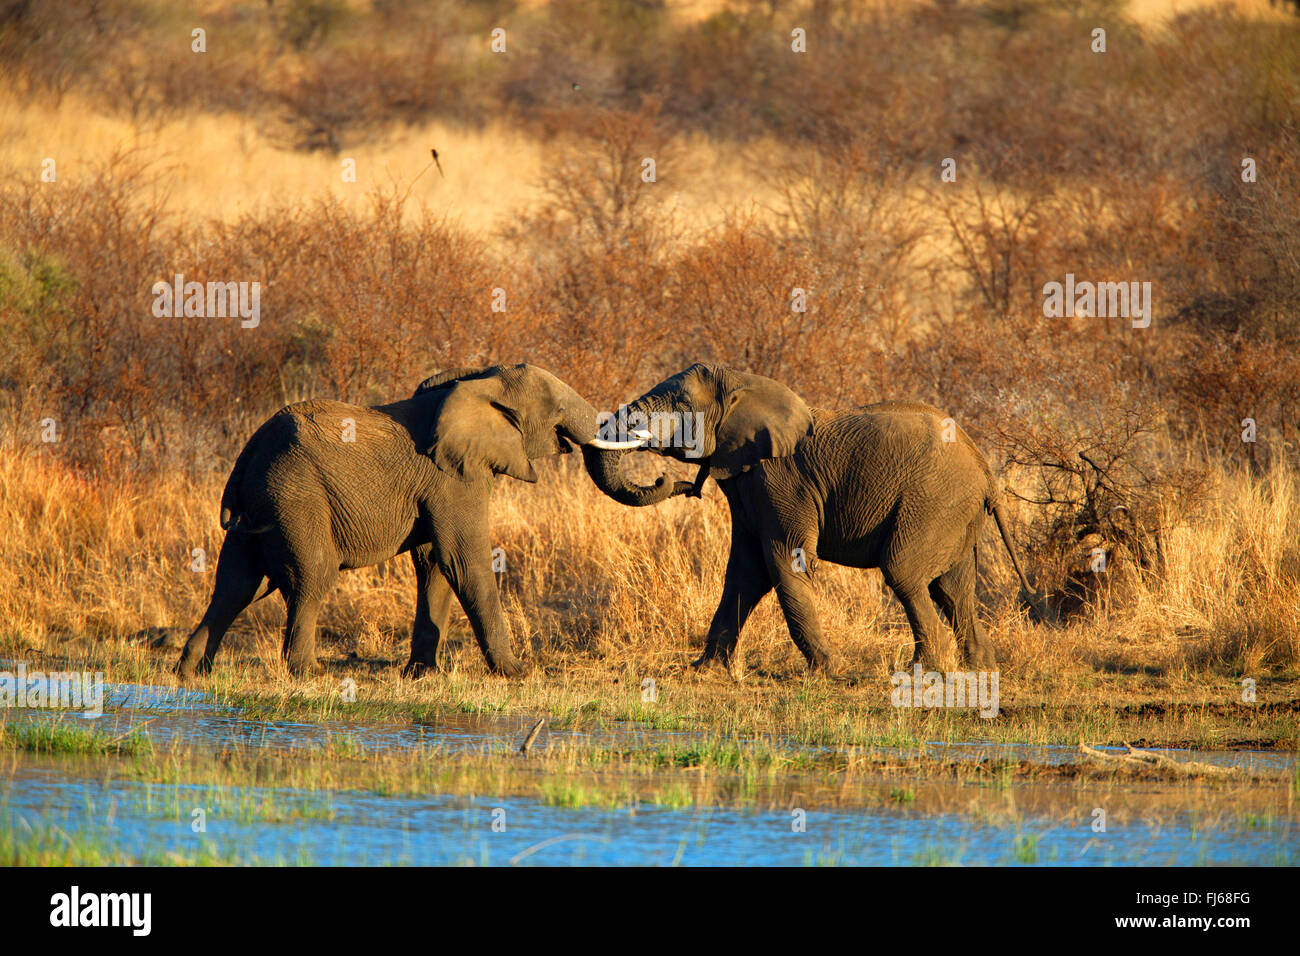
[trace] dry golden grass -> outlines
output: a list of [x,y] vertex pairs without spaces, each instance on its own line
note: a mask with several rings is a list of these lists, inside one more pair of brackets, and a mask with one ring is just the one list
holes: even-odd
[[[1213,7],[1231,7],[1241,14],[1259,17],[1283,17],[1286,13],[1268,0],[1129,0],[1124,6],[1126,15],[1139,24],[1148,25],[1160,24],[1180,15]],[[733,6],[725,0],[665,0],[665,5],[674,17],[686,22],[703,20]],[[898,0],[864,0],[862,6],[898,7]],[[529,0],[529,5],[544,6],[548,0]],[[916,5],[928,5],[932,0],[910,0]]]
[[[1062,628],[1030,624],[1015,603],[1014,576],[991,530],[981,552],[986,582],[983,615],[1007,677],[1034,681],[1044,696],[1082,674],[1146,675],[1162,686],[1242,676],[1293,676],[1300,654],[1300,471],[1279,468],[1259,479],[1218,472],[1216,493],[1204,519],[1172,531],[1166,575],[1140,582],[1132,599],[1096,609]],[[501,479],[494,501],[493,541],[507,556],[501,585],[516,644],[533,665],[617,674],[675,673],[697,652],[720,589],[730,530],[724,501],[715,488],[701,502],[678,498],[650,510],[625,509],[600,495],[572,458],[547,464],[536,487]],[[80,638],[117,641],[150,627],[192,628],[206,606],[222,537],[215,516],[221,482],[80,475],[37,454],[21,453],[0,459],[0,614],[9,650],[58,653],[62,641]],[[911,636],[900,610],[876,573],[823,564],[817,569],[819,613],[847,677],[881,681],[910,658]],[[381,567],[343,574],[322,615],[324,654],[402,662],[413,606],[415,582],[403,555]],[[800,678],[804,670],[774,599],[768,597],[753,616],[743,638],[749,667],[760,677]],[[273,662],[284,612],[276,597],[247,612],[235,629],[253,635],[253,652]],[[472,672],[482,668],[458,607],[447,660]],[[207,571],[190,571],[193,548],[206,550]],[[649,478],[661,464],[652,458],[641,465]]]
[[1182,15],[1209,8],[1229,8],[1244,16],[1266,19],[1284,19],[1288,13],[1278,5],[1267,0],[1216,0],[1212,3],[1205,0],[1129,0],[1125,8],[1127,15],[1136,22],[1143,25],[1160,24]]
[[[45,159],[54,158],[59,184],[74,185],[91,181],[97,166],[114,153],[131,152],[138,163],[165,173],[167,210],[184,216],[229,221],[243,214],[332,196],[354,212],[366,209],[375,188],[409,188],[408,218],[417,219],[426,211],[470,231],[488,235],[513,224],[540,200],[548,173],[547,156],[560,147],[539,142],[499,120],[480,130],[437,122],[399,128],[339,154],[294,150],[268,138],[254,119],[240,114],[196,112],[161,122],[134,123],[128,116],[103,113],[78,94],[66,94],[56,107],[49,97],[0,88],[0,167],[28,173],[37,182]],[[701,135],[683,136],[680,153],[690,164],[686,167],[661,166],[657,175],[674,196],[671,204],[682,225],[693,230],[707,229],[750,201],[772,203],[773,196],[751,171],[758,158],[779,153],[778,143],[760,142],[741,154]],[[343,182],[343,161],[355,160],[356,182]],[[437,147],[443,176],[433,167],[429,149]]]

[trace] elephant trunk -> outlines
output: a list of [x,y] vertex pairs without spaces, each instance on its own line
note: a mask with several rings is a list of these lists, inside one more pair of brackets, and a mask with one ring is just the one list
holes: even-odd
[[564,417],[560,424],[560,428],[566,438],[580,446],[588,446],[598,435],[599,427],[597,410],[575,391],[570,390],[570,394],[566,397]]
[[622,470],[624,457],[631,450],[644,446],[644,442],[630,443],[631,447],[614,447],[617,443],[611,443],[611,447],[598,447],[588,444],[582,448],[586,469],[596,486],[605,494],[621,504],[638,507],[656,504],[671,497],[689,492],[692,487],[691,482],[671,481],[662,474],[652,486],[639,486],[628,481]]
[[630,483],[621,472],[621,463],[626,452],[600,450],[587,445],[582,448],[586,469],[598,488],[608,496],[622,504],[636,507],[656,504],[672,496],[685,493],[691,486],[689,482],[673,482],[661,475],[652,486],[641,486]]

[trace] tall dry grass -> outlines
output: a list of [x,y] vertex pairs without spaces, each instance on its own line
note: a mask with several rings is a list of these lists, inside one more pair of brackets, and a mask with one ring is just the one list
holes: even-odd
[[[498,580],[521,656],[540,666],[591,666],[617,672],[664,673],[698,653],[721,586],[730,527],[724,499],[715,489],[700,502],[676,499],[647,511],[623,508],[600,495],[575,461],[560,459],[543,467],[536,487],[501,479],[493,502],[493,546],[503,548],[507,568]],[[1064,628],[1030,624],[1015,599],[1016,581],[995,534],[987,532],[981,550],[983,615],[1004,668],[1026,677],[1057,674],[1079,666],[1184,673],[1256,674],[1294,671],[1300,655],[1300,471],[1279,466],[1262,477],[1216,471],[1213,502],[1201,521],[1173,531],[1165,574],[1143,578],[1131,598],[1111,606],[1103,603]],[[220,481],[191,482],[181,475],[90,477],[49,457],[5,455],[0,461],[0,616],[5,647],[58,653],[62,640],[75,636],[111,641],[162,628],[193,627],[207,603],[222,535],[216,520]],[[878,574],[823,564],[818,570],[817,605],[825,631],[850,676],[878,679],[905,664],[911,653],[911,630]],[[403,661],[416,592],[409,561],[401,555],[380,567],[344,573],[321,614],[326,654]],[[751,670],[794,676],[803,669],[774,598],[767,598],[747,625],[743,643]],[[274,596],[251,608],[236,626],[268,660],[275,655],[285,614]],[[480,666],[463,612],[454,609],[451,660],[472,670]],[[194,548],[207,552],[207,571],[192,571]],[[639,465],[648,479],[662,464],[650,458]]]

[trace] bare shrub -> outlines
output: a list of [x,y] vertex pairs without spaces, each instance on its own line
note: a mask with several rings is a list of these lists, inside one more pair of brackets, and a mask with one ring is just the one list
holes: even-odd
[[[680,176],[673,137],[659,121],[660,102],[650,97],[636,111],[600,109],[573,118],[577,131],[551,147],[553,155],[541,185],[546,200],[505,231],[505,237],[528,267],[512,266],[512,272],[525,275],[527,301],[542,354],[578,388],[592,387],[595,396],[605,401],[625,397],[634,384],[661,367],[655,360],[668,347],[671,326],[663,320],[674,294],[667,247],[673,232],[673,216],[663,199],[667,187],[657,181],[659,176]],[[645,181],[645,159],[654,159],[656,181]]]
[[1008,464],[1030,470],[1032,477],[1028,493],[1011,488],[1011,495],[1039,509],[1029,523],[1030,549],[1037,564],[1054,581],[1048,598],[1056,611],[1066,617],[1089,605],[1122,603],[1134,595],[1136,581],[1146,575],[1159,579],[1166,571],[1166,545],[1170,528],[1191,519],[1201,504],[1206,470],[1163,460],[1154,446],[1160,431],[1160,412],[1131,393],[1119,395],[1081,414],[1037,414],[1028,428],[1000,427],[1000,448]]
[[956,250],[955,265],[968,282],[972,300],[971,308],[995,318],[1005,318],[1016,308],[1029,308],[1042,303],[1039,294],[1044,236],[1051,218],[1050,193],[1042,186],[1031,188],[1026,195],[1018,195],[1008,188],[982,182],[978,174],[969,175],[970,185],[963,189],[939,189],[934,193]]
[[910,336],[917,317],[915,289],[926,276],[919,249],[930,233],[925,217],[917,214],[916,203],[908,194],[908,182],[897,159],[856,140],[818,150],[795,150],[773,170],[762,169],[781,198],[775,223],[766,229],[770,242],[801,257],[824,264],[818,271],[817,307],[840,313],[846,322],[863,323],[873,331],[877,348],[898,349]]

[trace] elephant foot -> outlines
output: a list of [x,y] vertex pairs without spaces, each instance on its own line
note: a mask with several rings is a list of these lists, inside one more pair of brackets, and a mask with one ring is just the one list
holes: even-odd
[[489,668],[492,673],[504,677],[514,679],[523,677],[528,671],[528,667],[517,659],[513,658],[507,658],[501,660],[489,661]]
[[197,676],[206,676],[212,671],[212,660],[205,656],[195,660],[184,654],[174,667],[173,672],[181,683],[193,680]]
[[439,671],[438,654],[440,642],[438,632],[430,633],[426,630],[421,630],[418,626],[414,631],[408,661],[403,668],[401,674],[403,678],[417,679],[433,671]]
[[711,671],[722,671],[736,681],[743,680],[744,674],[743,663],[739,654],[725,656],[720,653],[707,650],[699,658],[692,662],[692,668],[701,674]]
[[837,670],[834,659],[828,652],[820,651],[807,657],[808,670],[810,674],[826,677],[833,677]]
[[976,671],[992,672],[997,670],[997,663],[995,654],[986,646],[982,646],[965,655],[966,664],[969,668]]
[[934,655],[917,651],[913,656],[907,668],[911,670],[920,665],[923,672],[932,672],[947,673],[956,671],[956,661],[949,655],[944,659],[937,659]]
[[437,672],[440,669],[436,662],[412,659],[403,668],[401,672],[401,676],[408,679],[417,680],[431,673]]
[[702,655],[691,663],[691,667],[698,671],[706,671],[714,669],[725,669],[726,664],[716,652],[706,650]]
[[322,668],[315,658],[308,660],[300,660],[290,659],[287,664],[290,675],[295,678],[302,679],[310,678],[316,676],[322,672]]

